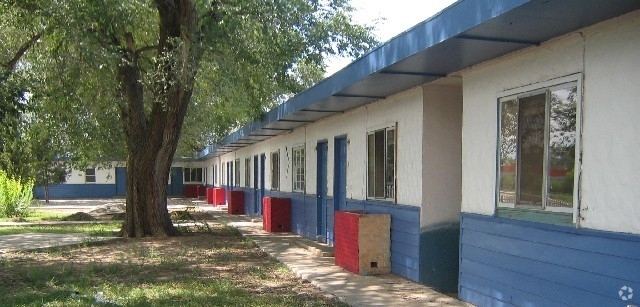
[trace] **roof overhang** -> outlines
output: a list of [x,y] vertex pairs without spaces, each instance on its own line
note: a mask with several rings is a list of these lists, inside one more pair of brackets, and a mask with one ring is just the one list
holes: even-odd
[[217,146],[210,146],[198,154],[198,158],[203,159],[228,153],[327,117],[353,109],[414,87],[446,77],[455,72],[549,40],[614,17],[640,9],[640,1],[624,0],[460,0],[438,14],[420,23],[382,45],[316,85],[290,99],[267,113],[262,120],[251,122],[228,136]]

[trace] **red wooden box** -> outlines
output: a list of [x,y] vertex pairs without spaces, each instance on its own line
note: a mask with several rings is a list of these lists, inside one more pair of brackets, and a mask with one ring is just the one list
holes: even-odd
[[360,211],[336,211],[334,217],[335,235],[334,246],[335,264],[353,273],[364,275],[380,274],[389,273],[391,268],[390,257],[390,215],[386,214],[365,214]]
[[291,198],[285,198],[263,197],[263,228],[268,232],[291,232]]
[[213,205],[215,206],[224,205],[225,203],[226,198],[225,193],[225,189],[220,187],[216,187],[215,189],[214,187],[213,198]]
[[206,203],[209,204],[213,204],[214,198],[214,188],[210,187],[207,187],[206,190]]
[[228,208],[227,210],[228,214],[236,215],[240,215],[245,213],[244,204],[244,192],[242,191],[230,191],[229,194]]

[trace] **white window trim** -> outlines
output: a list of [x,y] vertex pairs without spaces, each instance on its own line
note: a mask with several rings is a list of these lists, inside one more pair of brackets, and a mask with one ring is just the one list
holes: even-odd
[[[398,131],[397,122],[394,123],[369,127],[366,133],[365,138],[366,149],[365,170],[366,175],[365,180],[365,198],[372,200],[397,202],[398,185],[397,179],[398,165],[397,161],[398,157]],[[393,193],[393,197],[388,198],[386,197],[370,197],[368,189],[369,179],[368,154],[368,139],[369,135],[381,130],[385,130],[385,148],[387,144],[387,138],[386,131],[393,128],[394,132],[394,172],[393,176],[394,180]]]
[[[95,168],[86,168],[84,171],[84,178],[85,184],[97,184],[97,169]],[[93,175],[87,175],[87,170],[90,170],[88,169],[93,169]],[[88,176],[89,177],[93,177],[94,181],[87,181]]]
[[[307,176],[306,169],[306,148],[305,144],[293,147],[292,148],[292,153],[291,157],[292,161],[291,163],[292,167],[292,191],[299,193],[304,193],[306,189],[306,174]],[[295,157],[295,151],[302,150],[303,152],[303,161],[304,161],[300,167],[302,168],[303,172],[303,176],[301,181],[296,181],[296,170],[297,172]],[[296,183],[298,183],[301,182],[303,186],[303,189],[296,189]]]
[[[204,184],[205,182],[205,169],[207,168],[204,169],[200,167],[184,167],[183,170],[183,184]],[[185,180],[186,170],[189,169],[190,171],[196,169],[201,169],[202,175],[201,181],[191,181],[191,176],[189,176],[189,181]]]
[[[270,153],[270,166],[271,174],[270,172],[271,178],[271,190],[276,191],[280,190],[281,188],[281,175],[280,168],[281,162],[280,151],[279,149]],[[274,160],[274,155],[277,155],[277,159],[278,161],[277,165],[275,165]],[[274,188],[274,182],[277,182],[277,187]],[[275,172],[277,172],[277,179],[276,177],[274,173]]]
[[[574,164],[574,175],[573,206],[569,210],[560,208],[546,207],[544,211],[549,212],[557,212],[572,213],[573,223],[579,228],[579,216],[581,200],[580,195],[581,171],[582,147],[582,108],[584,99],[583,94],[583,73],[576,73],[540,82],[527,85],[498,92],[496,101],[498,110],[497,114],[496,123],[499,123],[501,114],[500,109],[501,101],[518,98],[531,94],[539,93],[548,89],[560,86],[564,84],[575,83],[577,88],[577,96],[580,98],[576,105],[576,143]],[[500,157],[500,124],[497,125],[496,146],[496,164],[495,173],[494,210],[498,210],[500,187],[499,179]],[[545,159],[547,154],[545,151]]]

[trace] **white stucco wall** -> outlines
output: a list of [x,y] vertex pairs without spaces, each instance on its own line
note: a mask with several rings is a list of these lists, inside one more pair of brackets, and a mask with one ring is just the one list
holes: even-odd
[[428,85],[424,86],[424,121],[422,146],[423,150],[422,159],[422,184],[423,188],[422,194],[421,227],[426,228],[437,227],[444,224],[456,223],[459,219],[461,196],[461,152],[462,120],[462,88],[460,84],[451,86]]
[[[96,181],[88,183],[86,184],[115,184],[115,165],[112,167],[96,167]],[[85,184],[85,169],[81,170],[73,169],[67,175],[66,179],[65,184]]]
[[463,72],[463,150],[462,211],[483,214],[493,214],[495,206],[497,124],[497,99],[500,92],[511,89],[526,86],[581,72],[583,77],[582,122],[582,151],[581,214],[580,227],[625,232],[640,233],[640,207],[636,205],[640,196],[640,189],[634,188],[640,180],[640,164],[635,156],[640,150],[640,120],[640,76],[640,11],[632,13],[582,30],[512,55],[481,65]]
[[[397,202],[400,204],[420,206],[422,193],[421,178],[422,151],[421,147],[422,117],[422,89],[417,87],[378,102],[316,122],[269,139],[221,156],[221,162],[234,161],[236,157],[241,159],[241,186],[244,186],[244,157],[266,154],[265,185],[267,189],[271,189],[270,167],[271,169],[270,153],[279,150],[280,154],[280,191],[292,192],[292,177],[291,160],[292,148],[305,144],[306,157],[305,161],[306,181],[306,194],[316,194],[316,146],[318,141],[326,140],[328,144],[327,158],[328,195],[333,195],[333,157],[335,137],[346,135],[348,140],[347,151],[347,198],[366,200],[366,140],[367,132],[386,127],[393,127],[397,122],[397,185]],[[213,163],[211,158],[206,163]]]

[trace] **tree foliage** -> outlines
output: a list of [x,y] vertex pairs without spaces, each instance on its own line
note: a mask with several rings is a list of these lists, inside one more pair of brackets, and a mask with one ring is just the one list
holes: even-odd
[[359,56],[375,44],[369,28],[353,24],[349,14],[351,10],[347,0],[157,0],[153,1],[85,0],[9,0],[2,5],[2,14],[24,21],[24,29],[16,29],[16,34],[7,34],[14,46],[30,45],[20,58],[18,68],[35,77],[27,92],[31,95],[27,104],[34,110],[27,122],[39,124],[40,133],[33,133],[35,144],[48,144],[58,152],[54,155],[76,165],[98,160],[127,160],[127,220],[123,235],[170,235],[174,233],[166,212],[166,187],[171,163],[180,143],[181,153],[190,154],[218,140],[232,129],[263,114],[278,103],[318,81],[325,68],[324,57],[337,54]]

